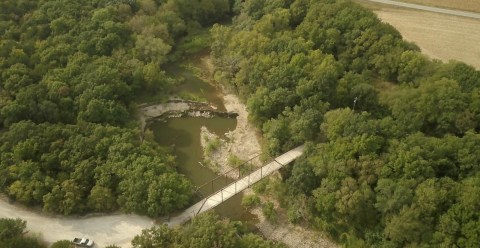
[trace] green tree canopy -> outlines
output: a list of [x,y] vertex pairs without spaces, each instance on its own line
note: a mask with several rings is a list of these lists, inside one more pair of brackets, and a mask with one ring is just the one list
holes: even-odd
[[141,235],[137,235],[132,241],[133,248],[153,248],[188,247],[210,248],[211,247],[252,248],[277,248],[286,247],[285,245],[266,240],[259,236],[251,233],[247,231],[246,227],[239,222],[235,222],[225,219],[221,219],[217,215],[210,213],[206,213],[198,216],[190,223],[184,226],[178,227],[173,229],[163,225],[143,230]]

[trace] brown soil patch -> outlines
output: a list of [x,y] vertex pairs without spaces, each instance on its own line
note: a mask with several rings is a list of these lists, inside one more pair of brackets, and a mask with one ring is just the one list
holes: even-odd
[[480,12],[480,1],[478,0],[401,0],[399,1],[405,2],[424,5],[443,8],[457,9],[459,10],[475,12]]
[[441,14],[390,7],[383,7],[374,11],[381,20],[390,24],[400,31],[404,38],[409,41],[416,43],[421,49],[423,53],[431,57],[447,61],[452,59],[462,61],[474,66],[480,70],[480,20],[452,16]]

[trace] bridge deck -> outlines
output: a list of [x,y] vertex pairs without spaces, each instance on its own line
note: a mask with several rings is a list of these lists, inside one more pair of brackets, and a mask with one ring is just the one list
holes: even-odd
[[187,209],[179,215],[174,217],[169,220],[168,225],[171,226],[179,225],[184,223],[198,214],[211,209],[247,188],[291,162],[303,154],[304,146],[299,146],[279,156],[269,163],[254,171],[250,174],[230,184],[198,202]]

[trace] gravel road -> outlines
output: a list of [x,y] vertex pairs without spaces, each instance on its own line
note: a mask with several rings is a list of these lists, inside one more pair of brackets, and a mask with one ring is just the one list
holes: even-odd
[[374,2],[391,5],[408,8],[438,13],[451,15],[471,18],[480,19],[480,14],[471,12],[456,10],[447,9],[427,6],[416,4],[407,3],[389,0],[366,0],[369,1]]
[[53,217],[32,211],[17,205],[8,203],[7,199],[0,197],[0,218],[20,218],[27,221],[27,228],[30,233],[40,234],[40,237],[49,244],[59,240],[65,239],[70,240],[76,237],[83,237],[92,239],[95,243],[95,248],[100,248],[111,244],[115,244],[125,248],[131,247],[130,243],[134,236],[141,233],[141,230],[153,226],[153,220],[143,216],[120,214],[89,217]]

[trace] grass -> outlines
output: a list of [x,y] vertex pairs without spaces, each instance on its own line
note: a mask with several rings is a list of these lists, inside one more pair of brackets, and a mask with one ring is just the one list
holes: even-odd
[[193,75],[199,78],[205,78],[205,71],[200,68],[197,66],[191,63],[185,63],[180,66],[186,70],[190,71]]
[[170,61],[176,61],[184,59],[192,55],[209,48],[211,43],[211,36],[208,28],[204,28],[183,38],[177,42],[174,51],[170,56]]
[[267,202],[263,204],[262,209],[262,213],[265,215],[266,219],[272,222],[276,222],[277,218],[277,213],[275,209],[274,204],[271,202]]
[[253,194],[254,195],[245,195],[243,196],[241,204],[246,208],[249,209],[253,207],[259,206],[261,202],[259,197],[257,195]]
[[267,186],[270,182],[270,177],[269,179],[268,177],[261,180],[253,186],[253,191],[258,194],[264,194],[267,190]]
[[243,164],[245,161],[242,160],[237,156],[233,154],[230,154],[228,158],[228,163],[231,167],[236,168]]
[[185,100],[187,100],[191,101],[207,103],[208,102],[206,98],[198,95],[194,93],[190,92],[182,91],[177,94],[178,98]]
[[216,137],[212,139],[207,141],[208,142],[205,148],[205,157],[209,157],[214,151],[218,150],[221,145],[221,140],[218,138]]

